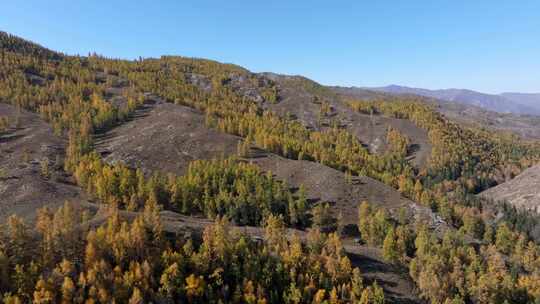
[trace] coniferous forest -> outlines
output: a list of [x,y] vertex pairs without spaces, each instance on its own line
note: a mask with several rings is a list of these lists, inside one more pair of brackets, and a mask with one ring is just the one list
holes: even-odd
[[[200,59],[171,56],[122,60],[97,55],[75,56],[61,54],[15,36],[0,31],[0,103],[11,106],[17,115],[0,113],[0,146],[15,138],[9,135],[25,126],[25,115],[35,115],[50,127],[62,150],[55,159],[39,159],[38,177],[45,182],[59,179],[82,192],[82,198],[67,200],[59,205],[36,208],[33,217],[17,213],[17,208],[2,208],[6,220],[0,223],[0,302],[10,303],[398,303],[381,280],[363,273],[367,263],[353,254],[357,249],[372,248],[391,269],[413,284],[407,291],[423,303],[540,303],[540,223],[537,216],[509,204],[486,199],[478,194],[515,177],[540,161],[540,145],[512,134],[457,123],[440,114],[432,103],[416,96],[381,96],[363,99],[344,96],[306,79],[284,80],[250,72],[238,66]],[[209,159],[192,159],[182,173],[163,172],[121,162],[111,162],[99,148],[99,140],[123,125],[136,123],[142,109],[157,101],[191,109],[204,117],[204,128],[237,139],[237,153]],[[344,185],[354,185],[362,177],[398,193],[415,208],[386,208],[382,202],[353,197],[352,215],[335,212],[335,203],[310,200],[305,186],[294,187],[258,165],[254,150],[272,154],[275,158],[306,165],[315,163],[345,177]],[[385,150],[375,152],[333,114],[337,108],[367,120],[375,117],[392,121],[406,121],[426,134],[431,152],[426,165],[413,164],[414,139],[397,127],[384,128]],[[272,110],[283,102],[286,84],[313,96],[310,105],[317,109],[315,128],[289,113]],[[10,152],[0,148],[0,159],[15,154],[18,168],[30,168],[32,152],[22,148]],[[0,183],[18,179],[8,167],[0,169]],[[433,221],[411,214],[422,209]],[[3,205],[19,204],[1,199]]]

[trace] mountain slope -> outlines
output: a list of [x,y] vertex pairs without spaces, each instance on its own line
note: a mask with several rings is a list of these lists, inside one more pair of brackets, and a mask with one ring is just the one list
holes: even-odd
[[4,223],[10,215],[15,214],[27,219],[34,219],[38,208],[45,207],[56,208],[62,205],[66,200],[76,203],[84,201],[82,192],[79,188],[74,186],[62,168],[65,142],[59,137],[53,134],[52,128],[42,121],[38,115],[24,110],[19,111],[13,106],[0,103],[0,116],[7,117],[10,122],[9,127],[4,132],[0,132],[0,223]]
[[540,139],[540,117],[531,115],[520,115],[509,113],[501,113],[487,110],[480,107],[453,102],[438,103],[437,110],[453,121],[466,126],[473,126],[503,132],[511,132],[526,140],[536,140]]
[[[408,156],[411,164],[419,168],[425,168],[431,152],[431,147],[426,131],[418,127],[408,120],[394,118],[377,115],[370,116],[352,111],[343,98],[342,90],[337,87],[325,87],[309,79],[299,76],[291,76],[266,73],[264,75],[272,80],[278,88],[278,103],[265,104],[266,108],[277,113],[283,117],[291,116],[309,128],[316,130],[325,130],[336,124],[356,136],[359,141],[369,149],[371,153],[379,155],[388,151],[387,133],[390,128],[394,128],[409,138],[413,148]],[[382,94],[370,91],[355,91],[354,95],[366,98],[376,98]],[[354,92],[346,91],[347,95]]]
[[153,172],[157,171],[181,175],[186,173],[190,162],[200,159],[213,159],[236,154],[237,145],[241,138],[216,131],[206,127],[204,114],[191,108],[166,102],[154,97],[148,97],[146,104],[136,111],[133,119],[113,129],[99,138],[96,145],[97,149],[108,163],[123,163],[132,168],[141,168],[146,175],[150,176]]
[[502,96],[509,100],[528,106],[532,107],[536,109],[540,108],[540,93],[512,93],[508,92],[510,93],[502,93],[501,96]]
[[384,87],[366,88],[371,90],[393,94],[410,94],[433,98],[444,101],[457,102],[481,107],[493,111],[505,113],[530,114],[540,114],[540,104],[536,105],[530,102],[525,102],[524,96],[517,94],[508,95],[497,95],[487,94],[465,89],[452,89],[432,90],[394,85]]
[[497,201],[505,201],[516,207],[527,210],[529,210],[540,213],[540,165],[537,165],[528,169],[513,179],[481,193],[481,196]]

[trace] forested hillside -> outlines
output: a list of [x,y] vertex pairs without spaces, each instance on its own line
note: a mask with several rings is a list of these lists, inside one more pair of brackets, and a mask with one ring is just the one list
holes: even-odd
[[[201,59],[170,56],[127,61],[93,55],[86,57],[62,55],[6,33],[0,33],[0,137],[0,197],[2,216],[0,235],[0,291],[4,303],[386,303],[534,303],[540,300],[540,239],[537,218],[506,204],[487,201],[475,194],[508,180],[539,161],[540,146],[513,136],[455,124],[422,101],[406,98],[357,100],[344,97],[307,79],[269,74],[254,74],[240,67]],[[11,192],[29,193],[22,180],[31,180],[41,187],[31,193],[73,191],[53,199],[43,195],[41,201]],[[382,262],[380,273],[369,268],[378,258]],[[401,287],[413,280],[415,288]]]

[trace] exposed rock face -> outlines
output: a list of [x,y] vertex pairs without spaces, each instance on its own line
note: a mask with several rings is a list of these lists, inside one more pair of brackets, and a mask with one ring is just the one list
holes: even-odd
[[254,74],[250,75],[254,78],[250,78],[246,75],[232,73],[230,77],[226,82],[236,93],[245,98],[253,101],[257,103],[261,103],[265,101],[264,97],[261,94],[261,88],[267,87],[271,85],[271,81],[267,78]]
[[537,165],[526,170],[515,178],[507,182],[485,191],[480,194],[482,196],[497,201],[505,201],[518,208],[534,211],[540,214],[540,165]]
[[[261,92],[264,88],[268,87],[272,84],[270,79],[257,74],[248,72],[244,73],[230,73],[227,78],[221,81],[240,96],[257,103],[263,103],[265,100]],[[186,73],[185,76],[186,82],[195,86],[207,93],[210,93],[214,87],[211,78],[206,75],[193,73]]]
[[210,79],[204,75],[193,73],[186,73],[186,81],[189,83],[198,87],[205,92],[210,92],[212,89],[212,84]]

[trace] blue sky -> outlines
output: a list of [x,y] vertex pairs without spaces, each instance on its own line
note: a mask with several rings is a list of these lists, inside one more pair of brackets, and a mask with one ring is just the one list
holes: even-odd
[[429,88],[467,88],[493,93],[507,91],[540,92],[540,0],[507,1],[461,0],[433,1],[319,1],[315,0],[263,1],[145,1],[107,1],[27,0],[23,1],[4,1],[0,14],[0,29],[67,53],[84,55],[93,51],[110,57],[135,58],[139,56],[154,57],[166,54],[208,58],[241,65],[255,72],[268,71],[289,74],[301,74],[324,84],[353,86],[375,86],[398,84]]

